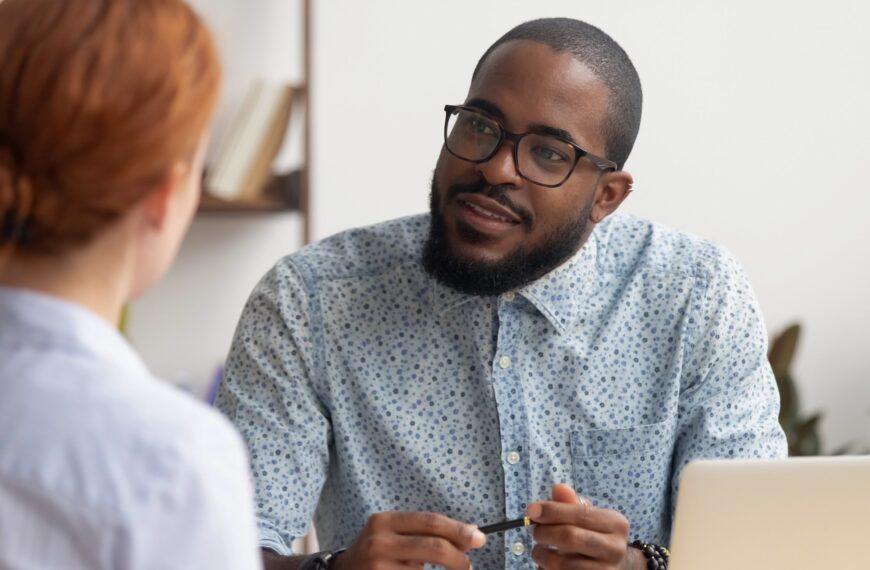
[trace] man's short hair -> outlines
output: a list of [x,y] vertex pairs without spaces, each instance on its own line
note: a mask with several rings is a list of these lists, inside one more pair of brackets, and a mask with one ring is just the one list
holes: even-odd
[[556,52],[568,52],[585,65],[603,82],[609,92],[608,113],[601,123],[606,147],[606,156],[622,169],[631,151],[639,130],[642,107],[642,91],[639,77],[628,55],[611,37],[596,27],[578,20],[567,18],[544,18],[523,23],[509,31],[489,47],[477,63],[472,78],[476,77],[483,64],[492,52],[501,45],[514,40],[529,40],[545,44]]

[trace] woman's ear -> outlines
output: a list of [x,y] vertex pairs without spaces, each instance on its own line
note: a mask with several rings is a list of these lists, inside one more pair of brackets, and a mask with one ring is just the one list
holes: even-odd
[[616,171],[604,174],[600,178],[596,196],[590,216],[590,221],[597,224],[618,209],[618,208],[631,192],[633,184],[633,178],[631,174],[626,171]]
[[166,221],[170,206],[177,192],[181,191],[187,182],[186,178],[189,168],[188,164],[178,161],[170,168],[163,180],[150,191],[141,202],[141,209],[144,219],[150,228],[158,231],[162,229]]

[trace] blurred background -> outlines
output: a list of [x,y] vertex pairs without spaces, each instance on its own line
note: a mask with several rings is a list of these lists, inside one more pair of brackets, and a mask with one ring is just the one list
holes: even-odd
[[[475,1],[313,0],[310,16],[310,204],[307,215],[311,238],[319,239],[349,228],[425,211],[431,172],[441,145],[444,104],[463,102],[473,68],[482,52],[505,31],[524,20],[547,16],[581,18],[603,29],[624,47],[640,73],[645,97],[641,132],[626,168],[635,175],[635,190],[623,210],[720,243],[738,257],[752,281],[771,335],[798,321],[804,327],[791,369],[804,414],[822,413],[819,426],[825,451],[853,442],[870,446],[870,363],[867,338],[870,315],[870,235],[868,231],[870,144],[869,4],[855,0],[771,2],[658,1],[500,0]],[[283,210],[264,213],[198,214],[175,267],[161,285],[130,307],[129,331],[133,342],[156,373],[203,396],[228,349],[236,322],[251,288],[277,259],[302,247],[304,214]],[[222,101],[213,130],[212,157],[228,133],[253,80],[304,82],[303,0],[192,0],[217,35],[226,68]],[[298,166],[305,158],[299,141],[285,143],[274,165],[278,171]],[[288,140],[302,128],[291,122]]]

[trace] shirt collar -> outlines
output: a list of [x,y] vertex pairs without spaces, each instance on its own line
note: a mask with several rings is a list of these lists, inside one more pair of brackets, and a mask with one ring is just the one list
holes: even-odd
[[[557,330],[561,334],[584,314],[589,298],[593,296],[599,287],[597,264],[599,246],[594,230],[582,247],[566,261],[538,279],[518,289],[514,293],[527,299]],[[480,297],[459,292],[431,278],[432,285],[430,290],[432,307],[439,315]]]
[[548,273],[536,280],[518,289],[515,293],[525,298],[562,334],[575,322],[581,319],[587,308],[589,300],[597,291],[600,284],[598,278],[598,243],[594,230],[582,247],[570,258]]
[[460,292],[444,284],[438,280],[430,276],[430,296],[431,308],[439,315],[446,313],[459,306],[472,301],[481,297]]
[[88,354],[101,360],[112,362],[140,376],[152,377],[146,366],[127,341],[118,331],[93,312],[77,304],[52,296],[27,290],[0,287],[0,344],[11,345],[38,345],[51,349],[69,350]]

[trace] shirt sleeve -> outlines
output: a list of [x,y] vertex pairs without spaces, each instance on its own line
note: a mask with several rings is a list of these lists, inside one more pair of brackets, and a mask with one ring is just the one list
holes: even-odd
[[316,316],[316,308],[307,293],[302,278],[289,260],[285,259],[278,263],[255,288],[243,311],[227,361],[225,376],[216,401],[217,407],[237,425],[249,450],[255,490],[256,510],[261,546],[285,555],[290,553],[293,540],[305,534],[312,518],[327,472],[331,431],[328,415],[317,394],[315,383],[318,373],[315,336],[317,328],[312,319]]
[[746,276],[735,260],[723,252],[716,250],[711,267],[696,283],[686,329],[688,341],[685,347],[672,481],[671,508],[673,513],[681,471],[690,460],[707,458],[776,458],[788,455],[785,436],[778,422],[779,396],[775,380],[767,358],[767,334],[756,299]]

